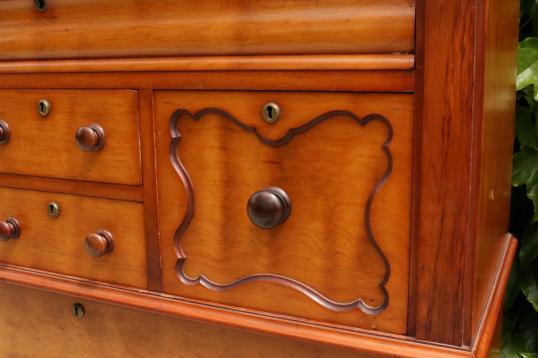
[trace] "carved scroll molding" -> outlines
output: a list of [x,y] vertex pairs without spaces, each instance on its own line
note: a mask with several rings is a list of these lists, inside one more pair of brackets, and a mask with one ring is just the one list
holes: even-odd
[[[227,291],[246,284],[256,282],[272,282],[288,287],[300,292],[327,309],[338,312],[350,311],[354,309],[358,309],[368,315],[376,315],[387,309],[389,302],[389,297],[386,286],[391,274],[391,269],[389,261],[377,242],[372,229],[370,217],[373,202],[377,194],[391,175],[393,166],[392,154],[389,147],[393,137],[393,129],[390,121],[380,114],[370,114],[364,117],[360,118],[351,112],[342,110],[331,111],[314,118],[301,126],[289,129],[287,133],[279,139],[273,140],[265,137],[254,127],[246,125],[228,113],[218,108],[207,108],[194,113],[184,109],[179,109],[174,112],[169,122],[170,134],[172,138],[169,149],[169,156],[174,169],[185,187],[187,206],[186,212],[174,235],[173,244],[177,259],[175,270],[180,281],[187,285],[195,285],[199,284],[211,290],[218,291]],[[183,270],[187,257],[183,250],[181,240],[194,216],[195,210],[195,195],[192,182],[187,170],[179,158],[178,149],[182,136],[177,128],[179,120],[184,117],[189,117],[196,121],[210,114],[217,115],[233,123],[245,131],[256,136],[259,141],[265,145],[277,147],[286,145],[296,136],[306,132],[320,124],[335,117],[343,117],[351,119],[362,127],[373,121],[380,121],[387,129],[387,135],[381,147],[387,159],[387,167],[383,175],[375,184],[367,199],[363,218],[368,240],[383,263],[384,267],[384,275],[378,285],[383,297],[382,302],[376,306],[369,305],[361,298],[346,302],[337,302],[324,295],[309,285],[289,277],[270,273],[263,273],[248,275],[229,283],[219,283],[211,280],[203,275],[196,277],[189,277]]]

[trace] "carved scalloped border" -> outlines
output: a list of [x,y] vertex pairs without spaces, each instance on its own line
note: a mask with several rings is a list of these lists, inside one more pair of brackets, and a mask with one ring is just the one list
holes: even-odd
[[[393,137],[393,129],[390,121],[380,114],[369,114],[361,119],[351,112],[342,110],[331,111],[314,118],[302,126],[289,129],[285,135],[276,140],[270,140],[259,133],[256,127],[251,127],[243,123],[228,113],[218,108],[205,108],[193,114],[186,109],[179,109],[174,112],[169,123],[170,134],[172,139],[169,149],[169,156],[174,169],[185,187],[187,203],[187,211],[174,235],[173,244],[177,258],[175,269],[179,279],[184,285],[200,285],[215,291],[227,291],[242,285],[258,281],[271,282],[286,286],[302,293],[322,306],[330,310],[338,312],[350,311],[356,308],[368,315],[377,315],[386,309],[389,303],[389,296],[385,286],[390,277],[391,271],[390,263],[378,244],[373,233],[370,220],[370,215],[373,202],[376,195],[392,173],[393,163],[392,154],[389,147]],[[275,147],[287,145],[296,135],[304,133],[325,121],[335,117],[348,117],[363,127],[372,121],[379,121],[387,127],[387,136],[381,147],[387,158],[387,168],[382,176],[376,183],[367,200],[365,208],[364,222],[367,233],[367,238],[384,264],[385,272],[383,277],[378,286],[383,296],[383,301],[377,306],[370,306],[361,298],[348,302],[339,302],[332,300],[308,285],[286,276],[267,273],[248,275],[227,284],[222,284],[212,281],[203,275],[195,278],[190,277],[184,273],[183,267],[187,258],[181,245],[181,238],[188,227],[194,215],[195,207],[195,200],[192,182],[186,169],[180,160],[177,149],[182,137],[177,128],[178,122],[181,117],[187,116],[196,121],[209,114],[216,114],[232,122],[247,132],[255,135],[262,144]]]

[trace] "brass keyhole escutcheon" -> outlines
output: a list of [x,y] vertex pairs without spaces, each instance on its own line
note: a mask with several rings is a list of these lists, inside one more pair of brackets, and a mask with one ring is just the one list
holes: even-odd
[[57,218],[60,214],[61,210],[59,204],[56,202],[49,202],[47,206],[48,214],[51,218]]
[[40,12],[42,12],[46,11],[47,8],[47,4],[46,0],[34,0],[34,5],[36,10]]
[[38,101],[38,106],[37,104],[38,109],[38,113],[43,117],[44,117],[48,116],[50,112],[52,107],[50,102],[46,99],[42,99]]
[[75,303],[72,307],[72,312],[73,316],[79,319],[82,319],[85,315],[85,309],[83,305],[79,303]]
[[265,104],[262,109],[262,116],[264,120],[268,123],[273,123],[277,121],[280,118],[281,110],[279,106],[275,103],[272,102]]

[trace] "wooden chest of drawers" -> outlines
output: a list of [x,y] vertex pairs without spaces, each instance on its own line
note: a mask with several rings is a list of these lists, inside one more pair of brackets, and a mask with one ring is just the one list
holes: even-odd
[[[516,244],[507,231],[513,121],[517,5],[508,1],[340,0],[334,1],[266,0],[131,1],[9,0],[0,3],[0,281],[146,311],[353,350],[365,356],[484,357],[489,352]],[[192,344],[187,356],[214,354],[211,348]],[[31,295],[31,291],[19,291],[2,286],[10,294]],[[304,354],[302,349],[290,344],[289,353]],[[212,337],[225,334],[208,327]],[[169,342],[161,354],[174,352]],[[263,339],[246,332],[250,340]],[[64,305],[66,297],[53,296]]]

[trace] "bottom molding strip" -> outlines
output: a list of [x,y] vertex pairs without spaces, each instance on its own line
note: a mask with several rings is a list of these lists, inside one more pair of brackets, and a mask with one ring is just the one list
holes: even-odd
[[[493,334],[489,326],[496,321],[496,317],[486,317],[483,321],[484,327],[473,351],[417,341],[409,337],[370,332],[357,329],[347,329],[288,319],[278,316],[196,302],[180,298],[132,288],[119,287],[81,280],[73,277],[48,273],[9,265],[0,265],[0,281],[64,294],[78,297],[186,319],[212,323],[240,329],[247,329],[255,332],[339,347],[376,355],[386,355],[388,351],[395,356],[412,358],[421,356],[436,358],[465,357],[482,357]],[[507,236],[509,243],[500,263],[502,263],[490,303],[487,310],[489,316],[499,315],[498,307],[502,306],[502,297],[518,242],[512,236]]]

